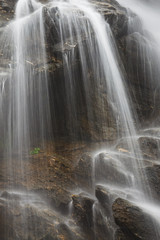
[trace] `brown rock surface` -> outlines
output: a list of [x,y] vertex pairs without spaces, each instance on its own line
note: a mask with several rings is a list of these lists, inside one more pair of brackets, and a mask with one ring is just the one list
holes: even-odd
[[2,27],[6,25],[11,19],[12,21],[12,19],[14,15],[15,5],[17,1],[18,0],[0,0],[0,27]]
[[142,239],[145,240],[151,239],[156,240],[158,236],[155,236],[155,232],[153,231],[154,227],[154,225],[149,215],[148,215],[141,209],[135,205],[128,201],[120,198],[119,198],[114,201],[112,208],[113,210],[113,215],[116,223],[120,228],[123,233],[127,238],[127,239],[138,240]]
[[158,164],[154,164],[151,166],[149,166],[145,168],[146,173],[148,181],[152,194],[154,197],[155,201],[157,201],[159,205],[160,197],[160,165]]
[[[69,204],[72,199],[73,192],[80,185],[81,178],[77,178],[75,169],[77,168],[77,164],[83,151],[92,151],[92,145],[91,147],[86,143],[69,143],[67,144],[62,141],[54,145],[53,149],[49,142],[45,150],[41,151],[37,154],[24,154],[23,160],[19,161],[18,156],[15,155],[11,162],[6,159],[3,162],[1,158],[0,181],[0,219],[3,219],[0,229],[0,239],[7,240],[30,240],[35,239],[34,236],[39,240],[63,240],[82,240],[86,238],[74,222],[72,216],[70,214]],[[87,216],[87,211],[86,207],[83,214]],[[86,185],[88,180],[86,178]],[[90,207],[90,214],[92,211]],[[67,218],[67,225],[65,222]],[[93,220],[91,216],[91,221]]]
[[35,240],[33,239],[42,240],[62,240],[62,239],[66,240],[70,239],[72,240],[76,239],[83,240],[84,238],[82,233],[76,227],[73,221],[70,220],[68,227],[65,223],[65,220],[56,212],[39,197],[35,195],[26,192],[24,193],[17,193],[19,192],[14,193],[17,197],[13,199],[13,194],[8,193],[9,198],[5,198],[3,192],[0,198],[0,218],[1,222],[0,227],[0,238],[4,240]]

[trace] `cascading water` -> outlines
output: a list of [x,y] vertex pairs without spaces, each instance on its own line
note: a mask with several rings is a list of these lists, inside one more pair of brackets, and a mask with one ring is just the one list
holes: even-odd
[[[12,158],[14,153],[16,152],[21,160],[27,152],[29,152],[32,147],[38,144],[43,144],[44,139],[47,138],[47,134],[51,133],[51,128],[48,91],[47,80],[47,76],[45,68],[45,64],[46,60],[44,44],[44,34],[41,4],[34,1],[18,1],[16,11],[15,19],[5,30],[2,36],[2,44],[5,49],[2,49],[3,55],[2,63],[5,59],[7,63],[9,63],[6,71],[11,71],[10,75],[6,82],[8,92],[6,94],[3,90],[1,94],[2,100],[2,106],[1,110],[4,116],[5,128],[4,126],[6,145],[5,144],[6,151],[4,151],[5,157]],[[36,65],[41,65],[40,72],[36,72]],[[33,73],[35,73],[38,80],[34,78]]]
[[[92,88],[97,89],[97,94],[100,95],[99,86],[102,85],[106,94],[110,111],[113,112],[114,118],[117,124],[118,140],[122,138],[125,143],[125,149],[118,146],[119,142],[115,146],[101,154],[96,154],[93,165],[94,171],[93,175],[94,184],[92,185],[94,192],[96,184],[102,183],[105,188],[109,189],[112,202],[112,195],[120,196],[135,202],[140,206],[146,197],[146,211],[150,196],[149,190],[144,185],[141,181],[144,177],[142,157],[134,124],[134,120],[130,108],[131,102],[126,91],[124,73],[120,70],[119,58],[111,31],[109,26],[101,15],[96,9],[96,3],[91,3],[85,0],[80,1],[74,0],[68,1],[50,1],[46,4],[42,4],[34,0],[19,0],[16,7],[16,12],[15,19],[4,30],[0,39],[3,55],[1,63],[5,70],[2,75],[1,88],[1,126],[4,130],[2,137],[5,142],[3,158],[9,160],[9,170],[8,174],[13,178],[14,186],[11,182],[11,190],[19,188],[16,184],[15,168],[13,159],[15,156],[19,159],[17,164],[21,164],[22,179],[24,176],[24,160],[32,148],[39,147],[43,149],[46,141],[50,139],[54,131],[51,126],[58,121],[50,102],[52,98],[49,94],[49,80],[47,72],[49,63],[46,43],[47,35],[45,30],[46,18],[53,23],[58,34],[58,40],[52,47],[55,52],[60,49],[62,53],[65,101],[67,111],[66,116],[67,133],[69,138],[78,135],[77,128],[77,124],[79,116],[77,111],[78,105],[77,98],[81,97],[77,91],[78,81],[81,81],[86,107],[88,126],[91,129],[95,116],[94,107],[91,100],[92,96]],[[26,225],[24,231],[30,226],[26,218],[27,213],[21,213],[22,222]],[[96,229],[96,212],[98,212],[98,204],[93,207],[94,225]],[[109,231],[110,240],[114,238],[114,230],[112,227]],[[114,175],[112,179],[106,175],[106,171],[110,172]],[[158,239],[159,233],[155,226],[155,239]],[[78,72],[74,65],[80,61]],[[35,239],[38,239],[39,234],[35,232]],[[26,232],[24,239],[30,239]],[[108,220],[112,226],[112,218]],[[6,240],[9,239],[9,235],[6,234]],[[25,197],[27,203],[29,197]],[[35,196],[33,203],[37,201]],[[152,210],[148,212],[152,216]],[[50,119],[54,116],[55,119]]]
[[[160,6],[158,1],[140,1],[132,0],[128,1],[118,0],[119,4],[120,4],[128,10],[129,21],[128,26],[128,31],[129,35],[127,43],[129,49],[135,40],[136,49],[135,47],[135,56],[137,56],[135,59],[136,62],[135,67],[129,66],[131,72],[136,71],[137,75],[137,80],[141,85],[143,81],[143,86],[148,85],[152,90],[152,94],[149,98],[148,106],[152,103],[153,110],[151,113],[151,120],[147,129],[141,136],[148,136],[153,138],[156,133],[151,134],[152,130],[157,124],[157,128],[155,128],[158,132],[159,126],[159,118],[157,113],[156,106],[159,101],[158,93],[159,91],[159,78],[160,70],[159,72],[160,54],[160,35],[158,29],[158,25],[160,21]],[[155,218],[159,226],[159,211],[159,207],[152,201],[145,204],[139,203],[145,210],[147,212]],[[142,96],[148,96],[148,93],[140,89]],[[157,229],[157,239],[159,239],[160,234],[158,226]],[[129,62],[128,65],[132,65],[132,60],[128,59]],[[143,70],[143,76],[139,73]],[[145,134],[146,131],[148,135]]]
[[[51,124],[49,104],[48,87],[46,69],[45,64],[46,60],[45,51],[44,33],[42,13],[42,8],[41,4],[34,1],[24,1],[22,0],[17,3],[14,22],[13,20],[4,30],[1,37],[1,52],[3,56],[1,59],[1,63],[7,76],[6,78],[2,78],[2,83],[4,86],[1,90],[1,125],[3,132],[1,141],[4,142],[3,149],[3,158],[7,163],[7,174],[9,177],[7,189],[9,191],[14,195],[14,190],[21,191],[23,187],[18,180],[16,169],[19,168],[20,170],[21,181],[25,181],[28,182],[28,178],[24,174],[26,170],[25,164],[25,160],[31,150],[37,148],[42,150],[44,147],[44,141],[48,139],[51,135]],[[22,231],[27,232],[29,225],[26,214],[26,210],[20,209],[21,220],[20,221],[24,226]],[[16,193],[21,195],[19,198],[24,195],[25,201],[25,206],[28,204],[32,196],[33,202],[36,201],[36,197],[26,193]],[[8,229],[4,229],[5,233],[5,239],[17,239],[16,236],[12,235]],[[13,202],[7,201],[8,209],[12,207],[14,212],[15,202],[13,199]],[[16,225],[14,218],[11,222],[13,229]],[[36,69],[37,64],[41,66],[38,73]],[[16,163],[15,165],[14,158],[16,158]],[[24,238],[28,239],[27,234]]]
[[[156,2],[148,1],[138,1],[134,0],[128,1],[119,0],[118,2],[123,6],[128,9],[129,23],[128,30],[130,34],[127,43],[130,46],[135,40],[135,47],[136,45],[135,52],[135,66],[129,66],[132,64],[130,59],[128,59],[129,63],[128,66],[130,69],[130,71],[137,71],[137,80],[139,84],[144,83],[144,85],[148,85],[152,90],[152,96],[148,97],[152,99],[152,106],[153,110],[150,115],[152,119],[153,125],[157,124],[155,120],[156,118],[156,109],[155,111],[156,102],[159,101],[158,95],[159,87],[159,68],[158,64],[156,64],[160,62],[160,35],[158,30],[158,24],[160,20],[159,14],[160,10],[159,3],[155,1]],[[146,99],[149,94],[145,92],[140,88],[141,93],[142,97],[144,95]],[[143,72],[143,77],[140,73],[140,67]],[[151,105],[150,101],[148,101],[148,105]]]

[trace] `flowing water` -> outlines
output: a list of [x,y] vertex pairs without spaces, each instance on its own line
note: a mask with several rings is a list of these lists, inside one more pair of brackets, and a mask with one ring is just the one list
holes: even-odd
[[[77,109],[77,79],[79,74],[84,91],[88,123],[90,123],[94,117],[94,111],[90,96],[92,89],[92,85],[97,89],[97,95],[102,93],[98,90],[102,80],[107,97],[108,104],[117,124],[117,132],[120,132],[117,144],[102,153],[95,154],[95,159],[93,163],[93,185],[101,183],[110,193],[112,202],[114,199],[114,195],[129,199],[144,209],[153,217],[155,211],[159,212],[159,208],[151,202],[150,188],[140,181],[145,177],[145,172],[143,172],[143,160],[134,123],[135,119],[131,110],[132,105],[125,86],[125,80],[115,43],[109,25],[104,19],[102,15],[97,11],[95,3],[91,3],[85,0],[55,1],[50,1],[46,4],[42,4],[34,0],[19,0],[16,6],[16,11],[14,20],[7,25],[4,29],[0,39],[2,48],[1,49],[3,56],[1,60],[2,70],[0,77],[1,82],[0,103],[1,111],[0,126],[3,130],[1,136],[3,142],[5,141],[3,149],[3,155],[4,159],[9,159],[8,164],[10,165],[8,174],[15,180],[15,166],[12,160],[16,156],[21,167],[22,177],[24,169],[23,162],[26,155],[32,150],[40,146],[43,150],[46,141],[52,137],[53,133],[53,121],[56,122],[56,114],[54,114],[54,121],[52,118],[54,109],[51,105],[49,93],[48,60],[46,41],[47,37],[45,21],[46,17],[56,28],[58,37],[58,41],[53,45],[53,49],[60,49],[62,57],[64,76],[65,101],[67,112],[67,119],[66,123],[69,136],[71,137],[77,135],[77,124],[79,116]],[[130,2],[130,8],[141,18],[145,28],[150,31],[155,41],[153,45],[159,46],[160,41],[160,37],[155,30],[156,28],[155,23],[146,20],[146,16],[145,11],[150,11],[151,17],[152,11],[148,5],[140,15],[142,7],[133,0],[128,1],[118,0],[127,7]],[[155,225],[155,236],[159,236],[157,219],[158,214],[154,217],[157,222]],[[80,63],[80,69],[78,72],[73,66],[79,58]],[[99,206],[95,204],[93,209],[95,218]],[[112,240],[114,233],[114,229],[110,228],[110,235]],[[121,147],[120,141],[125,142],[125,148]],[[91,72],[92,83],[89,80],[89,72]],[[159,17],[157,9],[153,14]],[[131,21],[131,28],[135,27]],[[147,202],[142,206],[145,198]],[[71,202],[69,207],[73,211]],[[24,200],[29,202],[27,196]],[[25,218],[25,214],[22,214],[22,218]],[[106,172],[111,174],[106,176]],[[19,188],[18,185],[13,188]],[[72,126],[71,130],[68,125]],[[96,221],[94,223],[96,229]]]
[[[160,72],[159,68],[160,56],[160,34],[158,30],[158,25],[160,21],[160,7],[158,1],[140,1],[132,0],[126,1],[122,0],[118,0],[119,3],[127,9],[129,19],[128,28],[128,32],[130,33],[128,41],[128,45],[132,45],[131,41],[137,41],[137,46],[135,50],[135,55],[137,56],[134,61],[135,61],[135,66],[129,66],[132,64],[129,58],[128,66],[130,69],[130,71],[137,71],[137,79],[140,84],[142,80],[145,87],[146,83],[152,90],[153,95],[151,97],[153,100],[153,109],[156,105],[158,100],[158,95],[160,85],[159,84],[159,76]],[[154,109],[152,115],[153,127],[155,127],[156,123],[154,119]],[[140,90],[142,95],[147,98],[147,93]],[[140,75],[140,65],[144,74],[144,76]]]
[[[132,36],[136,40],[138,47],[136,51],[137,59],[137,63],[140,57],[142,65],[145,78],[141,78],[138,66],[136,70],[137,72],[137,78],[144,83],[148,82],[148,84],[152,90],[154,102],[154,107],[159,103],[158,95],[160,83],[159,79],[160,73],[159,67],[160,61],[160,33],[158,29],[160,20],[160,6],[158,1],[143,1],[131,0],[127,1],[121,0],[117,0],[121,5],[127,9],[128,14],[129,18],[128,31],[132,39]],[[159,208],[155,205],[149,205],[147,202],[144,206],[145,210],[149,212],[152,216],[156,218],[159,223]],[[154,131],[153,136],[158,134],[158,130],[159,122],[158,123],[153,119],[150,124],[151,128],[150,127],[150,132]],[[133,12],[138,17],[133,16]],[[159,237],[160,233],[158,232],[157,238]],[[128,44],[131,45],[130,41],[128,41]],[[154,127],[157,125],[157,128]],[[153,115],[154,117],[154,110]],[[155,133],[154,128],[156,131]]]
[[[10,159],[9,164],[11,164],[11,169],[15,168],[12,165],[12,159],[15,154],[19,155],[19,165],[23,164],[22,158],[31,151],[33,146],[38,147],[41,146],[36,144],[42,144],[51,132],[51,125],[48,90],[46,69],[45,68],[45,64],[46,60],[44,42],[44,33],[41,4],[34,1],[22,1],[17,2],[15,17],[14,21],[9,24],[4,31],[1,38],[2,46],[2,50],[3,57],[1,61],[5,68],[5,73],[6,77],[2,77],[2,86],[5,85],[7,89],[5,93],[5,87],[2,87],[1,92],[1,96],[2,100],[1,104],[2,120],[4,135],[4,158]],[[40,65],[39,73],[36,69],[36,65]],[[13,170],[11,170],[11,174],[13,174]],[[35,79],[35,74],[37,78]],[[23,170],[23,165],[21,169]]]

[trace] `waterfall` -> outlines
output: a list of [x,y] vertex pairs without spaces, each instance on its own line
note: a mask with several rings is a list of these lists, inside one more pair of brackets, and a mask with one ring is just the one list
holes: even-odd
[[[137,78],[139,83],[143,81],[144,87],[146,83],[152,89],[153,109],[155,108],[159,101],[158,94],[159,89],[160,85],[159,79],[160,69],[159,71],[160,55],[160,35],[159,31],[157,31],[160,20],[160,7],[159,2],[130,0],[128,1],[118,0],[119,4],[120,4],[127,9],[128,17],[129,17],[128,30],[129,35],[128,46],[131,47],[130,39],[135,39],[137,43],[136,54],[137,58],[137,63],[135,68],[131,67],[131,71],[137,71]],[[159,207],[151,203],[143,206],[145,210],[150,213],[153,218],[155,218],[159,225],[159,217],[157,217],[159,214]],[[153,110],[151,115],[152,118],[147,129],[149,134],[156,125],[158,131],[159,127],[159,120],[157,120],[156,111]],[[144,78],[140,76],[140,70],[138,65],[141,60],[142,70],[144,74]],[[158,226],[157,229],[157,239],[159,238],[160,234]],[[141,93],[145,96],[148,94],[145,91]],[[140,61],[138,61],[139,57]]]
[[[115,199],[115,195],[131,200],[151,215],[155,222],[155,237],[160,235],[158,228],[159,224],[158,213],[154,218],[154,213],[160,211],[153,202],[144,169],[144,163],[138,140],[138,136],[135,123],[136,118],[131,99],[128,92],[125,75],[112,32],[109,25],[97,10],[97,4],[86,0],[50,1],[43,3],[33,0],[19,0],[16,5],[15,18],[4,29],[0,37],[2,58],[0,62],[4,70],[4,74],[2,74],[0,98],[0,126],[2,130],[1,139],[5,142],[3,150],[3,161],[8,161],[8,174],[12,180],[9,187],[11,191],[21,191],[16,173],[15,159],[21,170],[22,180],[28,183],[29,179],[25,179],[26,162],[30,153],[45,151],[46,143],[52,141],[54,146],[57,125],[67,132],[61,134],[74,141],[79,137],[83,139],[82,126],[79,127],[79,98],[84,98],[81,105],[85,105],[87,123],[88,129],[93,128],[94,120],[100,118],[94,113],[93,89],[96,89],[97,98],[101,98],[100,86],[107,98],[103,105],[101,111],[108,107],[114,118],[117,132],[117,141],[111,146],[106,146],[104,151],[99,150],[95,154],[92,166],[93,189],[92,196],[95,197],[95,189],[97,184],[101,183],[110,193],[112,203]],[[142,5],[133,0],[128,1],[118,0],[120,4],[128,7],[140,17],[144,28],[150,32],[155,41],[151,43],[159,49],[160,36],[155,30],[157,26],[158,10],[156,10],[156,22],[149,21],[145,11],[153,14],[148,4],[141,15]],[[53,61],[51,57],[52,51],[56,52],[58,57],[63,66],[60,70],[63,76],[62,96],[52,96],[52,90],[50,86],[56,87],[59,79],[49,79],[49,64]],[[31,205],[40,200],[28,193],[24,186],[25,190],[21,201]],[[21,217],[25,233],[30,225],[27,221],[25,212],[21,212]],[[52,31],[51,27],[55,27],[55,35],[51,42],[50,49],[47,45],[47,41],[50,35],[47,31]],[[96,215],[99,211],[99,204],[93,206],[94,226],[96,230]],[[57,116],[64,114],[65,127]],[[113,240],[114,232],[112,228],[109,235]],[[65,104],[64,109],[56,109],[56,104],[61,107]],[[107,170],[113,175],[112,179],[106,174]],[[129,28],[136,28],[131,20]],[[35,229],[35,239],[40,239],[38,234]],[[159,84],[153,76],[154,85]],[[26,232],[24,239],[30,239]],[[149,74],[152,79],[153,74],[151,69]],[[157,50],[157,59],[159,60],[159,50]],[[112,226],[112,219],[109,219],[110,223]],[[150,50],[154,46],[149,45]],[[5,240],[9,239],[7,234]],[[48,21],[52,26],[48,26]]]
[[[159,31],[157,31],[160,19],[159,15],[160,9],[158,2],[146,1],[138,1],[134,0],[128,1],[118,0],[119,3],[127,9],[129,19],[128,32],[130,33],[128,42],[129,48],[131,44],[130,41],[132,40],[137,42],[137,46],[135,50],[137,57],[137,62],[134,67],[130,65],[131,71],[137,71],[137,79],[140,84],[143,80],[144,85],[148,84],[152,90],[153,94],[152,98],[153,104],[153,109],[156,105],[157,100],[158,102],[158,93],[160,85],[159,84],[159,73],[160,73],[158,64],[156,64],[160,62],[160,36]],[[143,79],[140,75],[140,68],[137,64],[141,64],[143,69],[141,70],[145,73]],[[156,114],[153,110],[152,115],[152,119],[156,118]],[[156,121],[153,120],[153,126],[157,125]],[[143,95],[147,97],[147,93],[142,92]],[[133,14],[137,14],[134,17]],[[138,58],[140,59],[138,62]]]
[[[11,72],[6,84],[8,93],[6,94],[2,90],[2,112],[4,111],[5,133],[6,145],[6,151],[12,158],[12,155],[15,151],[19,154],[21,159],[31,148],[31,141],[33,146],[36,146],[37,142],[43,145],[43,141],[51,131],[50,124],[50,118],[49,101],[46,68],[45,64],[46,62],[43,19],[42,14],[42,6],[34,1],[18,1],[16,8],[15,20],[10,23],[5,30],[2,36],[3,56],[2,63],[4,58],[8,65],[4,66]],[[41,67],[39,73],[36,68],[39,64]],[[34,75],[37,75],[37,80],[35,79]]]

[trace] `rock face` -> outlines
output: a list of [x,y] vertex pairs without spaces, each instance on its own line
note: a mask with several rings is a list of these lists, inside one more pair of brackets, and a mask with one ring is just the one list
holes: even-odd
[[[159,149],[159,143],[160,145],[159,137],[158,135],[153,136],[153,135],[141,133],[143,134],[139,137],[137,137],[137,141],[141,150],[142,156],[143,154],[144,159],[154,161],[159,160],[160,156]],[[126,154],[129,150],[129,148],[128,146],[129,140],[126,141],[126,139],[121,139],[116,146],[116,149],[119,151],[126,152]],[[158,130],[157,131],[158,133]]]
[[[116,139],[117,135],[116,121],[107,98],[106,87],[106,83],[100,78],[101,84],[96,84],[96,81],[93,81],[93,74],[91,68],[88,72],[86,79],[89,91],[85,94],[85,85],[82,79],[82,74],[80,60],[79,47],[80,43],[75,37],[74,46],[69,39],[62,45],[58,28],[58,8],[50,8],[44,7],[43,11],[46,36],[47,65],[47,71],[49,78],[51,110],[52,114],[54,135],[58,137],[66,137],[92,140],[96,141],[105,140],[112,141]],[[144,60],[146,65],[145,69],[150,69],[147,66],[148,62],[142,58],[141,54],[138,54],[139,58],[137,60],[137,52],[141,49],[147,49],[148,40],[142,32],[141,24],[138,24],[139,28],[128,33],[128,18],[127,11],[115,1],[106,0],[108,1],[95,1],[96,7],[102,14],[109,24],[113,33],[122,61],[121,68],[123,63],[127,74],[127,83],[130,94],[133,100],[135,108],[141,120],[148,119],[154,116],[158,116],[158,107],[154,103],[155,97],[159,98],[156,81],[157,75],[157,71],[155,68],[155,76],[153,76],[155,84],[150,84],[150,74],[144,73]],[[13,16],[16,1],[10,1],[0,0],[1,26],[4,26]],[[73,72],[77,72],[76,79],[72,85],[75,87],[72,90],[68,88],[66,76],[66,68],[63,57],[66,54],[70,55],[74,52],[75,57],[74,61],[70,63],[72,66]],[[82,38],[84,49],[87,48],[87,38]],[[41,67],[35,64],[35,73],[41,71]],[[132,17],[135,22],[139,21],[133,13]],[[156,65],[153,61],[152,68],[154,69]],[[152,47],[148,51],[152,52]],[[128,64],[134,62],[137,64]],[[63,112],[59,111],[63,108]],[[41,1],[44,3],[48,1]]]
[[15,5],[17,1],[18,0],[6,0],[8,1],[4,0],[1,0],[0,3],[0,27],[3,27],[13,18],[14,14]]
[[[123,188],[121,193],[112,187],[106,188],[100,185],[95,186],[91,184],[91,174],[84,168],[88,167],[90,172],[92,159],[86,145],[82,144],[73,145],[71,144],[65,145],[60,143],[56,145],[56,151],[42,152],[33,156],[25,156],[23,162],[25,170],[25,174],[22,174],[20,167],[16,165],[16,158],[13,162],[13,167],[16,178],[5,174],[8,172],[6,161],[1,163],[0,176],[0,189],[7,189],[14,186],[15,191],[4,190],[0,192],[0,218],[2,223],[0,227],[0,238],[4,240],[34,240],[35,238],[39,240],[63,240],[61,239],[70,240],[94,240],[92,239],[101,240],[111,239],[120,240],[146,240],[150,239],[157,240],[158,238],[152,234],[154,226],[150,217],[141,209],[132,203],[126,200],[117,197],[123,193]],[[146,165],[146,172],[156,200],[159,201],[159,185],[160,187],[159,165]],[[114,236],[114,231],[118,224],[119,228]],[[80,157],[83,151],[88,152]],[[129,198],[129,192],[124,194]],[[91,193],[92,195],[89,194],[82,189]],[[76,192],[81,190],[81,194]],[[95,195],[92,194],[95,189]]]
[[[102,140],[107,140],[111,141],[117,138],[116,122],[107,99],[107,94],[104,90],[106,87],[103,80],[98,85],[93,82],[93,78],[92,71],[89,72],[87,78],[89,90],[87,97],[85,94],[85,87],[82,78],[80,59],[78,51],[79,42],[75,38],[75,44],[71,46],[69,37],[62,48],[58,26],[58,9],[54,7],[51,9],[44,7],[43,11],[46,36],[47,64],[48,74],[50,81],[50,100],[52,104],[52,110],[51,108],[54,130],[54,135],[63,137],[67,136],[71,138],[76,137],[80,139],[90,139],[95,141]],[[156,55],[156,51],[148,36],[142,30],[140,20],[133,14],[130,16],[137,27],[128,32],[128,18],[127,11],[115,1],[106,1],[96,2],[96,8],[102,13],[109,24],[113,33],[122,61],[124,67],[127,74],[126,82],[136,110],[139,117],[143,122],[152,118],[158,117],[160,110],[157,104],[155,107],[155,99],[159,100],[158,88],[157,82],[158,70],[154,61]],[[64,54],[70,54],[74,51],[75,56],[76,56],[72,65],[73,71],[78,73],[77,79],[74,83],[74,105],[66,103],[66,99],[70,97],[66,91],[65,72],[65,67],[63,59]],[[0,10],[1,14],[0,21],[1,26],[5,26],[9,20],[13,18],[16,1],[10,1],[0,0]],[[141,54],[142,50],[153,58],[152,67],[146,57]],[[152,84],[150,80],[151,76],[147,69],[153,68]],[[36,71],[41,71],[41,67],[35,66]],[[84,36],[83,44],[85,47],[86,41]],[[59,109],[64,109],[62,113]],[[92,112],[88,112],[88,107],[91,111]],[[41,1],[44,3],[47,1]],[[52,20],[50,17],[52,14]]]
[[[123,42],[124,65],[127,73],[128,79],[128,84],[130,91],[132,97],[135,104],[135,107],[139,116],[141,120],[148,120],[151,118],[153,119],[159,115],[159,107],[154,103],[159,101],[158,91],[159,87],[158,80],[158,75],[157,77],[158,71],[157,66],[155,61],[158,57],[156,51],[152,45],[152,41],[142,34],[141,29],[135,29],[135,32],[131,33],[123,38],[122,42]],[[153,59],[151,65],[147,58]],[[150,71],[152,68],[153,74]],[[152,82],[149,80],[152,78]],[[144,51],[144,56],[143,54]]]
[[147,137],[144,136],[139,138],[139,142],[140,146],[145,158],[151,159],[154,160],[158,160],[160,157],[159,153],[160,154],[159,150],[160,142],[158,138],[149,136]]
[[154,164],[151,166],[146,167],[146,169],[145,169],[148,181],[148,182],[150,186],[151,191],[156,201],[159,203],[160,199],[160,165],[158,164]]
[[[75,37],[74,44],[72,43],[73,39],[68,38],[61,49],[60,37],[54,33],[58,30],[49,27],[49,35],[47,32],[47,50],[50,64],[49,65],[50,91],[51,101],[53,103],[54,113],[53,120],[55,115],[57,120],[53,123],[55,135],[60,136],[64,135],[72,138],[76,137],[84,139],[91,139],[95,141],[102,140],[109,140],[111,141],[115,139],[117,134],[116,129],[116,123],[113,114],[107,101],[107,95],[105,89],[105,83],[102,79],[100,86],[94,80],[92,69],[89,69],[85,76],[84,83],[82,79],[84,78],[80,59],[79,46],[81,43]],[[68,69],[67,69],[63,58],[66,53],[67,57],[74,53],[74,61],[69,63],[72,67],[72,72],[76,73],[73,79],[69,79],[67,73]],[[82,38],[84,51],[86,51],[88,43],[86,37]],[[66,84],[71,80],[72,89]],[[52,22],[48,18],[47,22],[51,22],[52,26],[53,26]],[[63,115],[59,110],[59,109],[63,109]],[[54,41],[56,44],[52,45]],[[55,20],[55,26],[56,24],[56,18]],[[86,94],[86,88],[88,89]]]
[[[90,233],[89,229],[93,224],[93,220],[92,207],[95,200],[85,195],[81,195],[75,194],[73,197],[73,192],[76,191],[78,186],[83,186],[85,180],[81,183],[82,179],[85,175],[83,166],[79,162],[79,179],[76,175],[77,167],[80,156],[84,150],[85,144],[72,144],[60,142],[55,145],[56,150],[51,150],[49,145],[48,148],[45,152],[41,151],[37,154],[24,156],[23,162],[25,171],[22,173],[21,166],[17,164],[17,159],[13,159],[12,166],[8,164],[7,159],[3,162],[1,159],[0,180],[0,218],[1,222],[0,227],[0,239],[7,240],[35,240],[80,240],[89,239]],[[86,159],[91,154],[84,154],[81,159]],[[70,205],[72,199],[74,204],[73,211],[71,210]],[[14,174],[10,175],[9,170],[11,166]],[[88,178],[86,178],[86,187],[91,184],[87,184]]]
[[94,199],[92,199],[88,196],[83,195],[85,194],[80,194],[78,195],[74,195],[72,196],[73,202],[73,215],[76,221],[85,231],[89,232],[93,227],[93,212],[92,210],[94,202]]
[[69,224],[71,226],[67,226],[63,220],[58,213],[56,213],[53,209],[48,207],[43,201],[43,200],[35,195],[29,194],[28,196],[24,194],[14,193],[16,194],[10,194],[9,192],[1,193],[0,202],[0,217],[1,221],[0,232],[0,238],[4,240],[9,240],[13,239],[18,240],[30,240],[34,239],[41,240],[54,240],[69,239],[74,240],[72,239],[84,240],[83,235],[78,229],[73,222]]
[[159,59],[156,48],[154,44],[154,40],[152,38],[148,33],[143,30],[141,21],[136,15],[129,12],[130,17],[132,24],[129,28],[128,32],[127,32],[121,37],[116,38],[120,55],[127,75],[126,81],[128,88],[130,96],[131,95],[134,106],[135,109],[141,122],[147,124],[149,120],[153,120],[158,122],[159,110],[159,105],[154,104],[159,101],[159,96],[158,92],[160,87],[158,81],[159,77],[159,70],[156,63]]
[[118,233],[117,238],[118,239],[123,239],[120,235],[122,236],[125,235],[126,239],[140,240],[141,239],[145,240],[152,239],[157,239],[157,236],[155,236],[155,233],[153,234],[154,225],[149,215],[148,215],[139,208],[128,201],[120,198],[116,199],[112,207],[113,211],[113,215],[116,223],[120,228],[123,233]]
[[75,175],[75,179],[76,177],[78,184],[79,182],[79,187],[85,189],[85,187],[87,191],[91,190],[93,186],[93,159],[90,154],[86,154],[82,155],[77,164],[75,170],[76,174]]
[[[125,70],[126,74],[126,83],[128,88],[128,92],[133,102],[133,107],[136,111],[138,117],[143,124],[147,124],[150,119],[158,119],[155,121],[159,121],[158,118],[160,110],[158,105],[154,104],[160,100],[158,92],[159,92],[160,85],[158,84],[159,80],[159,70],[157,67],[156,61],[159,61],[156,48],[153,42],[154,42],[151,36],[147,32],[143,31],[142,24],[139,18],[135,14],[130,11],[129,13],[115,1],[110,1],[108,0],[106,4],[102,3],[102,8],[104,11],[104,16],[107,22],[109,23],[113,33],[122,62],[121,68]],[[132,26],[129,25],[129,17],[132,24]],[[105,8],[105,4],[108,5],[107,9]],[[150,58],[153,61],[149,61]]]
[[121,160],[120,159],[110,155],[109,154],[101,153],[96,157],[95,164],[95,170],[96,168],[95,177],[96,181],[101,182],[103,182],[107,184],[114,184],[114,182],[117,182],[118,184],[124,186],[122,185],[128,186],[132,179],[132,173],[128,172],[125,168],[125,166]]
[[[12,166],[7,164],[7,159],[1,161],[0,178],[0,189],[7,189],[12,186],[19,190],[18,194],[10,191],[3,191],[0,195],[0,240],[34,240],[36,235],[36,240],[107,240],[113,240],[113,226],[116,227],[115,222],[119,227],[115,235],[115,240],[158,240],[153,234],[153,223],[148,216],[140,208],[125,200],[118,198],[113,205],[113,212],[111,207],[113,200],[117,197],[116,193],[110,192],[98,184],[94,190],[94,180],[110,184],[117,182],[122,186],[130,184],[132,175],[124,169],[123,160],[128,161],[127,157],[121,161],[104,154],[98,155],[96,164],[96,175],[93,174],[94,160],[89,152],[82,155],[82,151],[88,152],[87,143],[83,144],[76,139],[98,141],[102,140],[113,141],[117,138],[117,125],[107,98],[106,87],[104,80],[100,78],[100,84],[95,84],[92,70],[90,69],[86,76],[89,92],[85,94],[85,87],[82,81],[82,72],[78,47],[80,43],[75,37],[74,45],[69,38],[62,44],[57,27],[58,9],[44,7],[43,11],[46,34],[46,46],[47,56],[46,69],[49,80],[51,107],[54,133],[56,140],[55,149],[51,151],[47,149],[34,156],[24,155],[23,166],[25,170],[22,175],[22,169],[18,166],[16,156],[12,161]],[[114,0],[94,2],[110,26],[127,74],[127,84],[139,117],[143,122],[145,117],[149,119],[159,114],[159,106],[154,105],[154,97],[159,98],[156,82],[157,75],[153,75],[154,81],[152,86],[149,81],[149,74],[144,73],[144,62],[147,70],[150,63],[141,56],[137,59],[137,53],[141,47],[145,51],[149,40],[143,32],[137,16],[132,15],[133,20],[138,23],[138,29],[128,32],[128,16],[126,11]],[[159,140],[147,137],[141,137],[139,141],[143,154],[146,159],[145,171],[157,202],[160,198],[160,165],[149,160],[159,160]],[[65,72],[66,66],[62,57],[66,54],[71,55],[74,51],[75,57],[71,64],[73,71],[77,73],[74,84],[74,106],[67,105],[66,100],[68,96],[66,91]],[[14,16],[15,0],[0,0],[0,27],[4,27]],[[34,197],[32,202],[21,195],[22,190],[32,195],[36,194],[42,198]],[[40,65],[35,64],[33,68],[35,72],[35,80],[40,71],[45,72]],[[81,40],[87,51],[87,40],[85,36]],[[58,139],[63,138],[68,141],[59,145]],[[73,147],[69,140],[73,139],[78,142]],[[81,194],[77,193],[80,188],[88,192]],[[122,149],[123,145],[118,147],[123,152],[129,153],[127,149]],[[13,168],[13,175],[5,175],[11,171],[7,168]],[[158,73],[153,60],[152,67]],[[136,63],[128,66],[128,62]],[[54,19],[49,18],[51,13]],[[88,113],[88,108],[93,110]],[[47,199],[47,205],[43,204]],[[7,61],[3,65],[8,65]],[[43,0],[42,3],[48,2]]]

